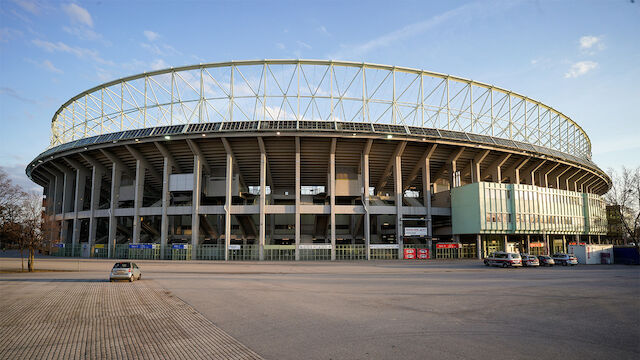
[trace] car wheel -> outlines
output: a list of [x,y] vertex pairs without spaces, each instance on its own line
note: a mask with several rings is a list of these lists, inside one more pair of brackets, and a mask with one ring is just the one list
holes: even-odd
[[129,279],[129,282],[133,282],[134,281],[134,277],[132,275]]
[[509,265],[505,262],[505,264],[504,262],[502,266],[504,267],[502,268],[507,268],[508,266]]
[[567,266],[568,264],[565,260],[562,264],[563,266]]
[[140,274],[137,279],[138,280],[142,279],[141,278],[141,274]]

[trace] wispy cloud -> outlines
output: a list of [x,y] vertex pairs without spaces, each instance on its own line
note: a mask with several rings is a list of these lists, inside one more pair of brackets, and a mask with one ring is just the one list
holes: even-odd
[[576,78],[583,75],[596,68],[597,68],[598,64],[597,62],[589,61],[580,61],[571,65],[570,69],[568,71],[564,76],[566,78]]
[[40,12],[41,7],[39,3],[35,1],[23,0],[13,0],[14,3],[24,10],[35,15],[39,14]]
[[312,49],[312,46],[304,42],[300,41],[296,41],[296,43],[299,47],[307,49]]
[[325,26],[322,25],[318,27],[317,30],[322,33],[326,35],[331,35],[328,31]]
[[89,27],[93,27],[93,20],[89,12],[84,8],[74,3],[62,5],[63,11],[67,14],[72,21],[73,22],[88,26]]
[[145,30],[144,32],[143,30],[143,34],[147,39],[147,40],[152,42],[159,38],[159,34],[155,32],[149,30]]
[[177,50],[173,47],[167,44],[161,43],[140,43],[141,47],[159,56],[182,55],[180,51]]
[[110,46],[111,44],[110,42],[104,39],[102,35],[89,28],[85,27],[78,27],[74,26],[72,27],[64,26],[62,30],[69,34],[70,34],[81,40],[92,41],[98,41],[106,46]]
[[278,49],[283,50],[287,47],[282,43],[277,43],[275,44]]
[[150,65],[152,70],[158,70],[165,69],[171,67],[162,59],[155,59]]
[[113,62],[104,59],[100,57],[98,52],[94,50],[85,48],[77,47],[73,47],[66,44],[62,42],[57,42],[55,43],[38,39],[35,39],[31,41],[34,45],[48,52],[52,53],[57,52],[68,53],[74,55],[79,58],[88,58],[93,60],[101,64],[113,65]]
[[8,41],[21,36],[24,34],[22,32],[18,30],[5,27],[5,28],[0,29],[0,42],[8,42]]
[[474,3],[466,4],[459,7],[431,17],[425,20],[407,25],[399,29],[362,43],[351,46],[346,46],[337,52],[329,56],[332,58],[345,58],[358,57],[377,49],[385,47],[406,38],[420,34],[441,25],[450,20],[459,19],[463,16],[469,16],[481,10],[486,4],[483,2],[476,2]]
[[51,61],[46,59],[41,62],[34,60],[30,59],[26,59],[27,61],[28,62],[33,64],[41,68],[51,72],[56,73],[62,74],[64,72],[63,71],[54,66],[52,62]]
[[582,36],[579,40],[580,49],[583,50],[601,50],[604,48],[604,44],[602,40],[602,36],[598,37],[599,36],[593,36],[589,35],[587,36]]
[[26,103],[32,104],[36,104],[37,102],[33,99],[28,98],[23,96],[19,92],[12,88],[8,87],[0,87],[0,95],[5,95]]

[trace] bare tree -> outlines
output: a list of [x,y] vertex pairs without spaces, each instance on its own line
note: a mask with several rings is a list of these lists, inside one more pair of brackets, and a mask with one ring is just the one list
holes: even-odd
[[43,211],[42,198],[39,193],[31,193],[25,196],[23,204],[22,232],[20,238],[20,248],[28,251],[28,271],[30,272],[34,270],[35,253],[39,251],[51,248],[52,244],[58,241],[59,232],[60,234],[58,223],[50,219]]
[[22,203],[26,194],[19,186],[14,184],[5,171],[0,166],[0,245],[4,249],[8,246],[17,242],[21,231],[20,222],[22,215]]
[[623,230],[627,239],[635,243],[636,247],[640,246],[639,242],[640,238],[640,167],[633,169],[622,167],[620,174],[613,169],[609,169],[609,175],[612,180],[612,187],[609,192],[605,195],[605,199],[609,205],[613,205],[618,213]]

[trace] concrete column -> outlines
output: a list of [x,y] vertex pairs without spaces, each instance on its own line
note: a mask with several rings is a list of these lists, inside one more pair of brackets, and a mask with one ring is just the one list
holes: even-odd
[[[423,200],[424,204],[426,208],[426,220],[427,230],[429,242],[431,242],[432,236],[432,221],[431,190],[431,183],[430,162],[430,158],[426,157],[423,164],[422,171]],[[430,247],[429,247],[432,252],[431,245]]]
[[507,251],[508,237],[508,235],[504,235],[503,244],[503,251]]
[[64,175],[59,172],[54,172],[55,179],[54,198],[53,211],[53,215],[58,214],[58,207],[60,207],[60,213],[64,213],[62,206],[63,200],[63,195]]
[[225,260],[229,260],[229,248],[231,236],[231,223],[232,219],[231,210],[232,199],[233,169],[233,159],[231,154],[227,153],[226,156],[225,184],[225,208],[224,206],[225,214]]
[[109,213],[109,220],[108,243],[108,257],[112,259],[115,255],[115,249],[117,229],[117,220],[115,215],[115,211],[117,208],[119,197],[121,178],[121,170],[119,165],[115,161],[112,165],[112,178],[111,197]]
[[476,250],[477,254],[476,254],[478,259],[482,259],[482,247],[481,236],[482,235],[478,234],[476,236]]
[[362,168],[363,190],[363,203],[365,212],[364,217],[364,232],[366,251],[366,259],[370,261],[370,254],[371,256],[370,247],[370,213],[369,204],[370,198],[369,189],[370,185],[369,172],[369,153],[368,151],[363,154],[362,159]]
[[300,175],[301,169],[300,138],[296,136],[295,141],[296,150],[295,171],[295,236],[295,260],[298,261],[300,260],[300,253],[299,248],[301,237],[301,216],[300,212],[301,200],[301,190]]
[[564,252],[568,251],[565,249],[567,249],[566,242],[566,236],[564,235],[562,235],[562,245],[563,247],[562,251]]
[[94,246],[97,234],[97,219],[95,216],[95,212],[99,207],[100,196],[100,192],[102,184],[102,180],[103,172],[98,167],[94,166],[92,168],[92,180],[91,191],[90,212],[89,235],[89,246],[92,247]]
[[161,240],[160,244],[161,252],[161,258],[164,258],[168,242],[168,229],[169,225],[168,210],[170,200],[170,196],[169,187],[170,176],[172,172],[172,165],[168,157],[163,157],[163,173],[162,196],[161,207],[162,205],[161,216]]
[[76,169],[76,183],[75,194],[74,217],[73,222],[72,243],[74,247],[78,245],[80,241],[80,221],[78,218],[78,212],[82,210],[82,207],[84,199],[84,191],[85,189],[87,172],[83,170]]
[[259,208],[259,237],[258,241],[259,249],[259,260],[262,261],[265,259],[264,249],[265,245],[266,233],[266,220],[265,216],[266,194],[266,171],[267,163],[266,153],[263,151],[261,151],[260,156],[260,192],[259,197],[260,201]]
[[526,250],[527,254],[530,254],[531,253],[530,248],[530,235],[527,235],[526,238]]
[[192,249],[192,259],[196,259],[198,254],[197,249],[200,244],[200,216],[199,212],[202,189],[202,163],[199,155],[194,155],[193,180],[192,203],[192,237],[191,241]]
[[140,216],[140,207],[142,207],[144,187],[145,175],[145,168],[141,160],[136,160],[136,170],[134,182],[134,205],[133,228],[132,241],[135,245],[140,242],[141,225]]
[[64,182],[63,205],[63,213],[72,212],[73,210],[72,194],[74,193],[73,181],[75,177],[75,175],[72,171],[66,170],[64,172]]
[[546,255],[550,255],[551,253],[551,248],[550,250],[548,235],[544,233],[543,234],[543,242],[544,240],[545,251]]
[[333,137],[331,145],[329,163],[329,176],[330,198],[330,219],[331,237],[330,235],[331,243],[331,259],[333,262],[336,258],[336,253],[335,249],[336,243],[336,227],[335,220],[336,222],[335,209],[335,193],[336,189],[335,176],[335,157],[336,139]]
[[398,259],[403,259],[403,235],[402,218],[403,214],[402,207],[403,201],[402,180],[401,159],[401,155],[396,155],[394,161],[393,169],[394,183],[394,189],[396,204],[396,236],[397,242],[399,246],[398,251]]

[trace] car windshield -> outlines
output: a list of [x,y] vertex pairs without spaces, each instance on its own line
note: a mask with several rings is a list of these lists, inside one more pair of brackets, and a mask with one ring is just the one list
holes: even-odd
[[124,263],[116,263],[113,268],[131,268],[130,263],[126,262],[122,262]]
[[516,253],[512,253],[511,256],[511,257],[515,259],[519,259],[520,258],[520,254]]

